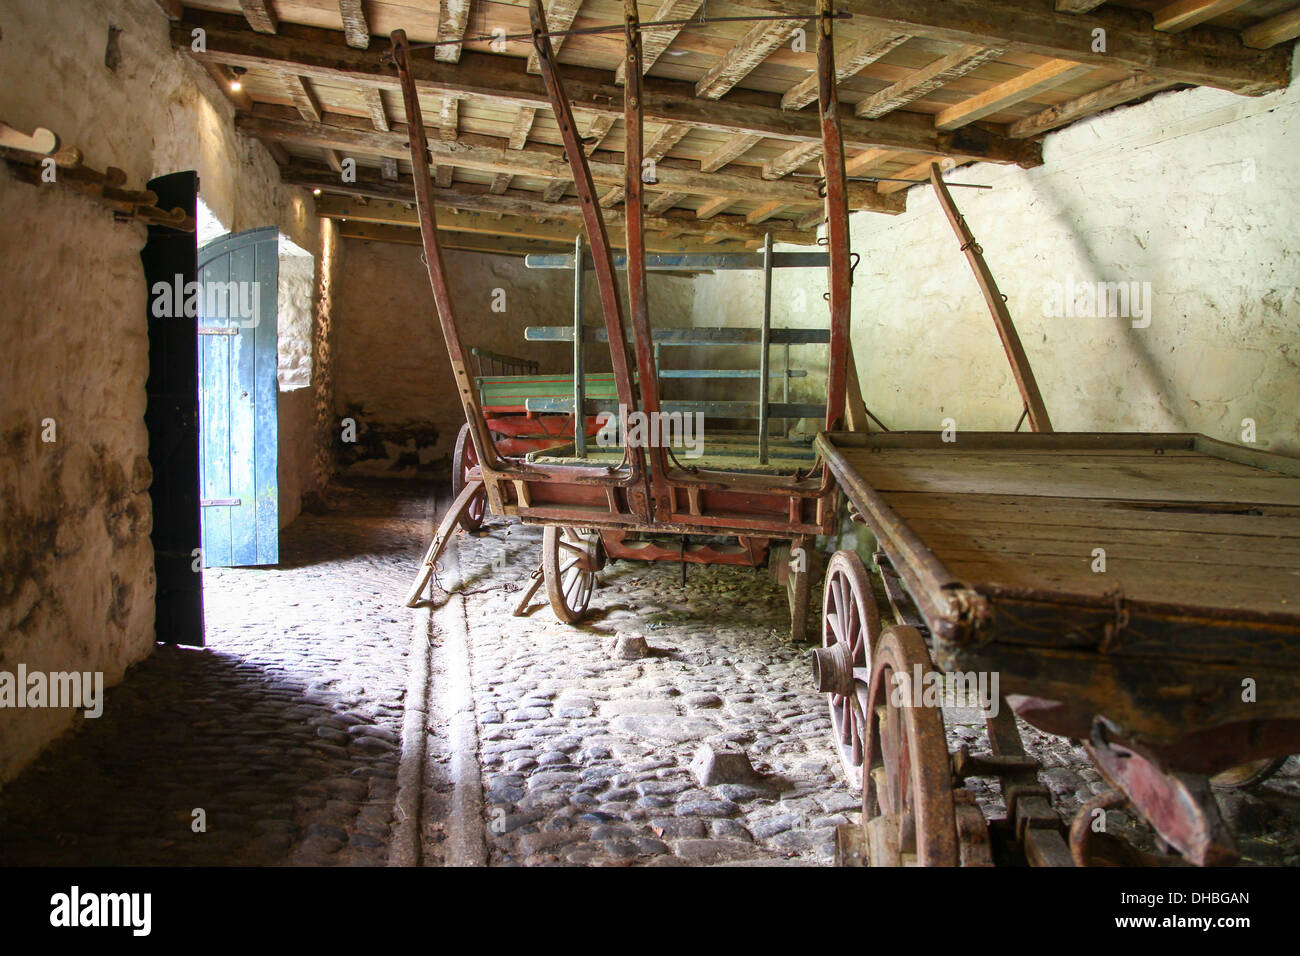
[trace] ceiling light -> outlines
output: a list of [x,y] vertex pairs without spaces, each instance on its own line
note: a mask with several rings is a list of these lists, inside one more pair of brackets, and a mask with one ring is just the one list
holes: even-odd
[[322,192],[323,191],[319,188],[314,188],[313,191],[313,195],[316,196],[320,196]]
[[231,68],[234,75],[230,83],[230,88],[232,92],[239,92],[242,88],[242,84],[241,77],[247,70],[243,67],[236,66]]

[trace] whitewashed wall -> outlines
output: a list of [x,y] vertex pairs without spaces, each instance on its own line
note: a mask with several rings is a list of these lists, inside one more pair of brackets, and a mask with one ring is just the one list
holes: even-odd
[[[142,225],[115,223],[111,211],[57,185],[28,186],[0,169],[0,289],[4,289],[0,374],[0,669],[103,671],[110,686],[152,647],[154,591],[148,441],[143,418],[148,360],[145,285],[139,255],[147,233]],[[167,21],[155,1],[8,0],[0,6],[0,118],[21,130],[46,126],[83,151],[87,165],[121,167],[132,189],[161,174],[197,168],[202,197],[226,228],[236,231],[272,223],[313,256],[337,247],[332,226],[316,219],[310,195],[280,186],[274,162],[262,146],[234,134],[231,106],[203,70],[171,49]],[[328,463],[320,451],[316,421],[320,399],[315,386],[280,395],[282,522],[297,514],[301,494],[319,482]],[[73,721],[73,711],[7,709],[0,718],[0,783],[9,778]],[[328,329],[331,279],[326,269],[315,296],[318,329]],[[120,61],[114,70],[104,63],[110,25],[119,29]],[[41,422],[54,418],[58,440],[43,443]]]
[[[983,164],[949,173],[949,180],[993,185],[991,190],[952,190],[1005,294],[1057,430],[1189,430],[1240,443],[1243,418],[1256,422],[1258,446],[1300,455],[1300,88],[1252,99],[1204,88],[1170,93],[1084,121],[1046,138],[1043,167],[1027,170]],[[853,292],[853,342],[866,402],[891,428],[935,429],[950,416],[960,428],[1010,430],[1020,414],[1019,395],[975,279],[929,186],[911,189],[908,212],[895,218],[859,213],[852,220],[853,250],[862,256]],[[1067,282],[1149,282],[1152,295],[1149,327],[1125,317],[1063,317],[1060,292]],[[761,305],[759,285],[743,275],[721,274],[697,279],[693,321],[700,325],[755,320]],[[824,273],[785,273],[775,282],[776,325],[826,325]],[[794,311],[799,290],[815,312]]]

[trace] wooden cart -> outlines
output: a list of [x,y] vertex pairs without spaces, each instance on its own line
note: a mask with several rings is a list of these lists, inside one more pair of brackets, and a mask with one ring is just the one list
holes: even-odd
[[[863,788],[863,824],[841,831],[844,860],[877,864],[978,864],[1021,857],[1035,864],[1086,864],[1091,853],[1118,852],[1093,830],[1097,811],[1127,803],[1173,848],[1196,865],[1233,862],[1237,852],[1212,796],[1212,780],[1244,783],[1300,748],[1300,461],[1185,434],[821,434],[817,447],[847,498],[852,518],[868,527],[878,545],[873,572],[850,550],[832,556],[826,576],[822,647],[813,652],[814,680],[828,698],[842,761]],[[1112,790],[1082,807],[1066,838],[1022,746],[1012,711],[1040,730],[1080,740]],[[986,718],[991,754],[949,753],[941,708],[916,693],[983,678],[998,714]],[[1007,818],[987,822],[962,785],[969,777],[999,777],[1007,806]]]
[[[502,454],[493,442],[477,389],[471,380],[440,249],[429,174],[427,145],[405,33],[393,33],[393,56],[403,91],[422,239],[437,311],[477,461],[434,538],[407,603],[417,600],[459,516],[482,489],[492,513],[546,526],[542,565],[553,610],[564,620],[576,620],[588,603],[598,570],[610,554],[651,556],[635,539],[645,535],[705,538],[702,544],[673,548],[672,559],[763,563],[774,541],[810,554],[813,537],[832,530],[835,488],[825,468],[813,476],[797,467],[787,471],[763,461],[767,429],[759,429],[759,469],[712,468],[705,463],[683,465],[663,443],[629,438],[613,460],[524,458]],[[647,292],[644,229],[643,139],[639,25],[635,2],[625,2],[625,37],[629,66],[625,88],[627,321],[615,274],[614,260],[588,163],[553,55],[541,0],[533,0],[530,8],[535,52],[581,205],[604,321],[600,336],[608,346],[619,416],[638,414],[654,418],[669,410],[661,397]],[[818,78],[826,200],[829,330],[820,334],[829,345],[826,402],[815,409],[825,429],[841,427],[846,403],[850,280],[847,186],[835,86],[832,26],[835,17],[828,0],[820,0],[818,15]],[[745,330],[764,355],[754,400],[759,419],[803,417],[770,401],[767,354],[774,337],[767,307],[762,330]],[[575,361],[573,415],[589,409],[580,362]],[[806,603],[807,565],[798,561],[791,568]],[[769,283],[775,254],[769,240],[762,254]],[[720,551],[713,543],[719,537],[736,539],[735,550]],[[797,636],[804,626],[797,614],[791,628]],[[575,336],[575,360],[583,343]]]

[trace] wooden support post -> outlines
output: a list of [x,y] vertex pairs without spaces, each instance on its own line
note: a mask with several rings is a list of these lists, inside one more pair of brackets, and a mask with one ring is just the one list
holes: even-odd
[[760,355],[758,411],[759,419],[759,463],[766,465],[768,460],[769,390],[771,331],[773,255],[773,247],[771,233],[765,235],[763,250],[763,280],[764,286],[762,324],[760,342]]
[[574,441],[576,457],[586,458],[585,413],[585,386],[583,300],[582,290],[584,266],[584,253],[582,237],[580,233],[574,241],[573,358],[572,364],[574,377],[573,399],[574,403]]

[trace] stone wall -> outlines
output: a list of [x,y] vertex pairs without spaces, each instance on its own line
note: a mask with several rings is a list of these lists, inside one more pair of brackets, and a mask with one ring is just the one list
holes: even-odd
[[[113,222],[112,212],[56,185],[30,186],[0,172],[0,288],[4,289],[5,346],[0,356],[0,669],[102,671],[110,688],[128,665],[148,654],[154,641],[150,482],[144,413],[148,352],[145,286],[139,255],[147,234],[143,226]],[[231,106],[203,69],[171,50],[167,22],[155,0],[126,0],[108,5],[86,0],[9,0],[0,9],[0,117],[22,131],[46,126],[83,151],[87,165],[122,167],[132,189],[165,172],[198,169],[203,200],[232,232],[273,223],[297,245],[317,256],[336,244],[315,216],[310,195],[280,186],[274,162],[262,146],[234,134]],[[317,409],[309,388],[280,395],[282,522],[297,514],[300,493],[320,483],[323,471],[315,445]],[[9,778],[75,719],[70,709],[6,710],[0,722],[0,783]],[[333,281],[329,276],[316,311],[317,331],[328,327]],[[117,56],[106,57],[111,28],[116,29]]]
[[[1252,99],[1207,89],[1173,92],[1075,124],[1046,138],[1044,167],[1029,171],[983,164],[948,173],[948,180],[993,185],[993,190],[952,189],[1007,299],[1057,430],[1195,431],[1240,444],[1245,418],[1254,421],[1258,447],[1300,455],[1300,267],[1300,161],[1300,89]],[[930,188],[913,187],[904,216],[853,215],[851,248],[862,255],[853,290],[853,343],[866,404],[893,429],[937,429],[946,417],[965,429],[1011,430],[1020,414],[1019,397],[992,321],[964,255]],[[695,323],[717,324],[761,314],[761,286],[743,274],[723,273],[696,280]],[[777,273],[774,296],[776,325],[826,325],[824,272]],[[1088,308],[1098,283],[1137,283],[1140,309],[1113,316]]]
[[[455,438],[464,421],[419,247],[347,239],[337,333],[335,442],[342,472],[393,477],[448,474]],[[528,270],[521,258],[452,250],[444,254],[464,345],[539,361],[541,372],[569,372],[572,363],[569,343],[525,342],[524,328],[534,325],[572,325],[572,274],[568,270]],[[674,324],[689,324],[692,290],[689,278],[651,275],[651,297],[672,314]],[[587,272],[584,317],[587,325],[602,325],[594,273]],[[587,346],[590,371],[609,370],[608,351],[603,344]],[[356,442],[342,442],[341,420],[350,418],[356,423]]]

